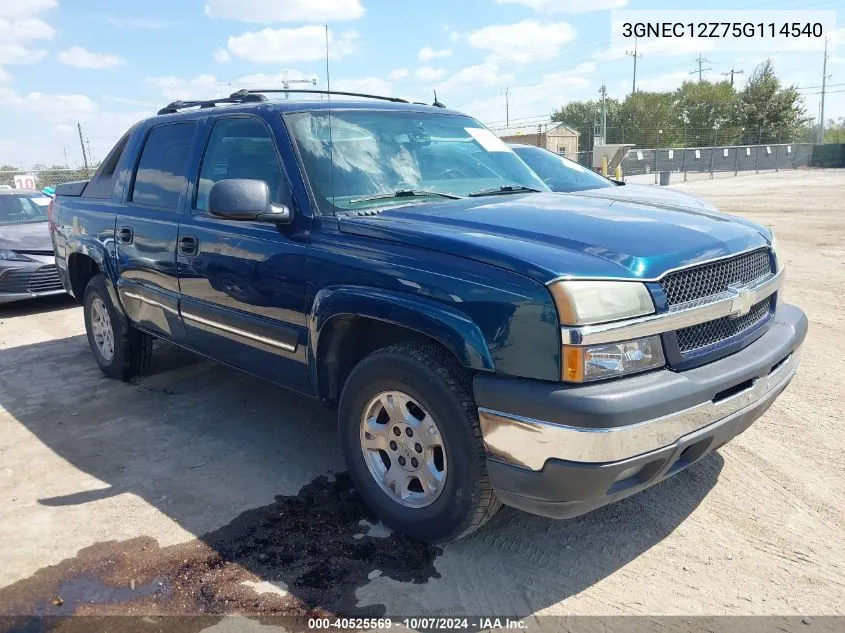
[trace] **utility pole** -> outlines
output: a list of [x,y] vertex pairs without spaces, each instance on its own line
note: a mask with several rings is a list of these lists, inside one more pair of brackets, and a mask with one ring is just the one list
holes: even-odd
[[[283,89],[288,92],[291,84],[309,84],[313,86],[317,86],[317,80],[315,76],[311,79],[287,79],[287,71],[285,71],[285,75],[282,81]],[[289,99],[289,95],[286,91],[285,96],[285,100]]]
[[720,73],[722,74],[720,75],[726,76],[730,75],[730,84],[733,88],[734,84],[734,75],[737,74],[744,74],[744,70],[735,70],[733,66],[729,72]]
[[64,157],[64,163],[66,170],[68,167],[67,148],[68,147],[63,147]]
[[509,127],[509,99],[510,91],[507,87],[501,94],[505,97],[506,119],[506,127]]
[[78,131],[80,143],[82,151],[84,166],[87,175],[89,169],[88,160],[82,133],[81,125],[78,121],[77,127],[78,125]]
[[826,74],[826,66],[829,56],[827,51],[827,47],[829,39],[827,36],[825,42],[823,65],[822,85],[820,105],[819,130],[818,143],[824,143],[824,128],[825,124],[824,117],[824,113],[826,90],[826,79],[831,76]]
[[690,71],[690,75],[698,74],[698,80],[700,83],[703,79],[703,72],[711,70],[711,67],[703,68],[703,63],[709,63],[709,60],[705,58],[700,54],[698,58],[695,60],[698,64],[698,70]]
[[603,145],[606,144],[606,130],[607,132],[606,123],[606,86],[604,82],[603,82],[599,91],[601,95],[601,141]]
[[637,39],[635,36],[635,43],[633,52],[629,51],[626,51],[625,55],[633,57],[633,73],[632,90],[632,94],[636,92],[636,85],[637,63],[637,58],[643,55],[637,53]]

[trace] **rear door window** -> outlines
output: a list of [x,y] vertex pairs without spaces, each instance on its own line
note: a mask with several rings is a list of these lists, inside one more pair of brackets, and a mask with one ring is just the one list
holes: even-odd
[[179,206],[180,196],[184,194],[187,186],[187,164],[196,129],[196,122],[190,121],[158,126],[152,129],[147,138],[138,164],[130,197],[133,202],[144,205],[176,211]]

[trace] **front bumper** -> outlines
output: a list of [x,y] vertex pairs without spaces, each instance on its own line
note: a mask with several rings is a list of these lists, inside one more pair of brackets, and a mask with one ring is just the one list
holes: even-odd
[[767,332],[743,350],[718,361],[683,372],[663,370],[623,379],[588,385],[568,385],[480,375],[475,378],[474,387],[492,482],[502,502],[534,513],[561,518],[575,516],[637,492],[681,470],[736,436],[762,415],[795,375],[799,361],[799,349],[807,330],[807,319],[797,307],[781,304]]
[[39,256],[37,261],[11,262],[7,261],[0,264],[0,304],[22,300],[54,295],[60,295],[65,293],[53,256]]

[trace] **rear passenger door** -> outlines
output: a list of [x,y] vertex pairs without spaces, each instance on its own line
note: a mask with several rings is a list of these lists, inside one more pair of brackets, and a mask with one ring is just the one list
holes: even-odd
[[179,121],[155,126],[149,130],[143,143],[139,159],[129,183],[127,202],[121,209],[116,221],[115,234],[120,272],[118,280],[118,291],[129,318],[140,325],[171,340],[184,341],[185,333],[179,311],[179,289],[176,262],[176,246],[179,222],[186,204],[187,172],[197,127],[196,121]]
[[178,244],[178,261],[182,314],[190,346],[205,354],[304,393],[310,393],[306,360],[307,336],[305,308],[305,255],[310,224],[301,213],[290,226],[248,221],[235,221],[212,217],[208,212],[208,194],[213,185],[223,179],[245,178],[263,180],[268,184],[274,202],[293,207],[288,180],[284,171],[272,131],[260,116],[230,115],[210,119],[209,132],[196,183],[193,204],[180,225]]

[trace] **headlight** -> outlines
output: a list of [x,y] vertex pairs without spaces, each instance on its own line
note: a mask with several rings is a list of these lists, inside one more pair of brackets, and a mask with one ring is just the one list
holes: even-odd
[[591,346],[563,345],[563,361],[562,380],[569,382],[584,382],[606,378],[616,377],[662,367],[665,363],[660,336],[651,337],[624,342]]
[[770,246],[774,254],[776,267],[776,271],[780,272],[783,270],[785,262],[781,251],[778,243],[773,232],[772,233],[772,238]]
[[575,280],[557,282],[548,286],[555,302],[560,320],[563,325],[583,325],[607,322],[654,313],[654,307],[651,297],[645,285],[639,282],[627,281],[582,281]]
[[8,250],[0,249],[0,261],[31,261],[28,257],[19,254],[12,250]]

